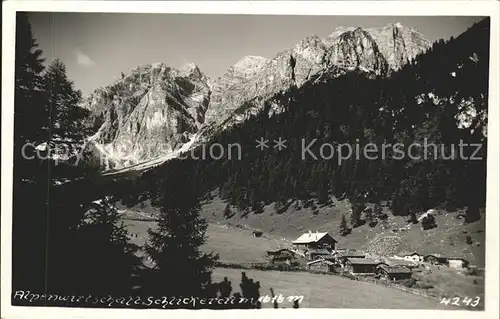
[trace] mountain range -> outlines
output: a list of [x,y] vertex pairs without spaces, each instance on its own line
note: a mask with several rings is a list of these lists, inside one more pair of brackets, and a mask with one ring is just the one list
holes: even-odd
[[[277,93],[283,92],[293,87],[299,88],[308,82],[318,81],[325,78],[334,78],[349,72],[359,72],[369,77],[387,77],[430,48],[431,42],[416,30],[397,23],[378,28],[365,29],[358,27],[339,27],[326,37],[308,36],[290,49],[278,53],[272,58],[256,56],[246,56],[228,68],[222,76],[214,80],[206,76],[196,64],[188,64],[180,69],[172,68],[162,62],[137,67],[110,85],[96,90],[83,102],[83,106],[92,112],[92,121],[97,132],[88,139],[103,162],[105,170],[133,167],[144,167],[162,162],[197,144],[207,141],[214,132],[219,132],[245,120],[262,109],[264,102]],[[270,113],[280,113],[280,105],[274,105]]]

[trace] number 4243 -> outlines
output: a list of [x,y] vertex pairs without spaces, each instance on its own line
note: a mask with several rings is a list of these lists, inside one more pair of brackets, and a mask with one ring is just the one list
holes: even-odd
[[446,298],[442,298],[440,304],[460,306],[466,305],[467,306],[475,307],[479,305],[481,298],[482,297],[477,296],[473,298],[468,297],[460,298],[461,297]]

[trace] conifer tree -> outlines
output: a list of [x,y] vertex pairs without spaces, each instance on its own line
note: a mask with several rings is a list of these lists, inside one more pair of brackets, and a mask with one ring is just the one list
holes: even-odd
[[350,232],[350,230],[348,226],[346,216],[344,215],[342,215],[342,217],[340,225],[340,235],[343,236],[347,236]]
[[66,67],[62,61],[55,59],[47,68],[43,76],[43,81],[44,89],[48,95],[48,106],[50,123],[51,135],[64,139],[68,139],[71,141],[80,141],[88,135],[90,131],[86,124],[85,120],[89,115],[88,110],[84,109],[79,105],[82,99],[81,92],[74,88],[74,83],[67,78]]
[[44,69],[43,63],[42,52],[38,47],[38,43],[33,37],[27,14],[23,12],[18,12],[16,18],[15,65],[15,87],[14,130],[15,144],[16,150],[15,155],[19,155],[22,145],[28,142],[39,143],[46,140],[47,119],[46,106],[44,102],[46,99],[43,89],[42,73]]
[[[103,207],[91,211],[94,201],[100,197],[98,183],[89,178],[90,172],[82,162],[79,167],[64,165],[56,166],[53,160],[36,156],[31,158],[21,156],[22,146],[31,143],[35,146],[49,140],[50,126],[48,108],[50,104],[61,105],[70,110],[76,107],[80,94],[69,83],[63,68],[50,68],[43,74],[42,53],[32,35],[28,18],[25,13],[18,13],[16,27],[16,55],[14,129],[15,146],[13,208],[13,289],[36,291],[78,293],[116,292],[128,293],[128,283],[134,263],[134,247],[127,244],[125,228],[116,225],[117,212]],[[63,136],[85,134],[73,125],[72,111],[56,113],[61,124],[57,132]],[[45,81],[56,74],[59,79],[54,81],[65,87],[65,91],[57,91]],[[59,179],[69,182],[58,187],[52,182]]]
[[[161,211],[158,223],[157,230],[149,230],[149,240],[146,247],[146,253],[153,260],[155,273],[152,280],[148,285],[148,289],[154,294],[174,296],[201,296],[211,283],[211,271],[219,255],[200,253],[200,247],[205,241],[205,232],[207,228],[207,223],[199,214],[200,205],[195,190],[185,172],[176,171],[175,176],[167,176],[162,184],[161,193],[156,204],[160,205]],[[180,279],[182,283],[178,284]]]

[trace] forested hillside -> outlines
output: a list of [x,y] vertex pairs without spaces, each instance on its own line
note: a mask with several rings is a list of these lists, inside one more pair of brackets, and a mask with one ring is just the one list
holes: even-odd
[[[144,174],[136,183],[138,193],[148,189],[154,198],[159,189],[155,181],[174,178],[176,171],[190,172],[175,182],[193,185],[200,195],[218,187],[221,197],[243,210],[258,213],[265,203],[276,202],[284,208],[289,199],[304,199],[317,198],[320,203],[328,201],[331,195],[341,198],[349,198],[353,206],[352,226],[356,227],[361,218],[361,212],[367,203],[378,204],[382,201],[390,201],[392,214],[413,216],[431,208],[444,208],[449,211],[467,207],[467,222],[478,220],[485,201],[489,40],[489,19],[476,24],[457,38],[435,43],[429,51],[421,55],[389,78],[368,78],[360,73],[353,72],[337,78],[330,78],[326,75],[313,79],[299,89],[295,88],[276,95],[266,103],[266,109],[244,123],[220,134],[211,142],[225,145],[237,143],[241,145],[241,161],[234,153],[231,160],[226,155],[219,159],[196,160],[189,154],[185,160],[173,160]],[[379,151],[366,156],[354,154],[348,159],[347,149],[343,148],[341,162],[336,148],[332,158],[330,148],[319,149],[325,143],[335,146],[346,143],[361,150],[369,143],[374,143]],[[285,111],[269,118],[268,111],[272,104],[279,104]],[[423,144],[425,140],[430,144],[437,144],[437,148],[414,147],[410,152],[407,147],[416,142]],[[286,148],[280,151],[273,147],[273,140],[286,139]],[[256,141],[262,138],[269,141],[269,148],[262,150],[256,147]],[[398,147],[388,147],[383,158],[382,145],[398,145]],[[194,157],[201,157],[204,151],[200,148],[194,152]]]

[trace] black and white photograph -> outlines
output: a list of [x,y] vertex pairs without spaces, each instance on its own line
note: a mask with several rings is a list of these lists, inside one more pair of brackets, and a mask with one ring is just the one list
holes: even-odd
[[[498,317],[498,166],[498,95],[498,41],[498,2],[453,15],[454,1],[446,1],[450,14],[404,12],[403,1],[389,1],[396,11],[386,15],[368,11],[339,15],[331,5],[313,15],[299,9],[315,5],[299,1],[262,3],[251,14],[222,2],[200,1],[197,13],[164,2],[164,13],[136,4],[137,12],[125,2],[96,1],[91,10],[68,10],[71,1],[51,1],[52,9],[35,4],[17,7],[10,1],[11,41],[9,67],[4,56],[2,97],[9,91],[10,99],[2,99],[2,291],[2,301],[9,309],[50,310],[91,308],[133,311],[134,317],[154,308],[164,316],[168,310],[234,310],[271,311],[275,309],[332,309],[447,310],[443,315],[466,314]],[[251,0],[239,5],[252,11]]]

